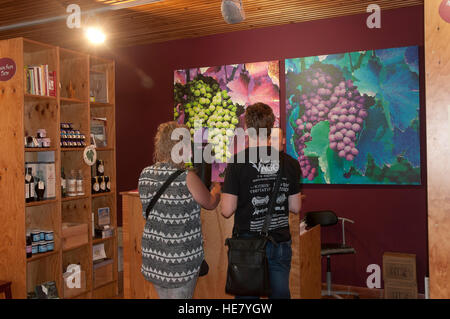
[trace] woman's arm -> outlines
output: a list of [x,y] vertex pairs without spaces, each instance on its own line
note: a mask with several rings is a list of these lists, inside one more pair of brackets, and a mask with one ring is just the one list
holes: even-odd
[[195,201],[202,207],[209,210],[215,209],[218,205],[220,200],[220,184],[215,182],[211,192],[209,191],[202,181],[194,171],[188,171],[186,179],[187,186]]

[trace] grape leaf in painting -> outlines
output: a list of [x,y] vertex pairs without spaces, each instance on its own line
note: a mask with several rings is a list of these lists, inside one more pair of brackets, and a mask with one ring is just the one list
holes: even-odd
[[312,128],[311,133],[312,141],[305,143],[306,147],[304,151],[305,156],[310,157],[318,157],[319,167],[323,174],[323,177],[326,183],[331,183],[328,159],[327,155],[327,151],[329,148],[329,121],[322,121],[316,125]]
[[368,154],[371,154],[377,166],[382,167],[386,164],[388,165],[394,162],[396,157],[393,152],[394,148],[393,141],[393,132],[389,127],[383,109],[377,105],[368,110],[369,114],[366,120],[364,129],[362,131],[358,141],[357,146],[359,153],[354,160],[354,166],[365,176],[367,158],[368,160]]

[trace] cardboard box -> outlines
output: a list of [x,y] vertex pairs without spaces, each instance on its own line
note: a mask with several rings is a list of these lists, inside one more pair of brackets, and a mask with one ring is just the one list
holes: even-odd
[[111,224],[110,209],[109,207],[101,207],[103,208],[98,208],[97,213],[95,216],[95,225],[100,227],[97,228],[101,228],[101,226],[106,226]]
[[82,245],[88,243],[88,224],[68,223],[62,223],[62,245],[63,249],[68,249]]
[[103,261],[98,263],[94,263],[93,267],[94,277],[94,287],[97,287],[103,284],[113,281],[113,260],[111,259],[107,259]]
[[383,278],[385,282],[392,281],[400,281],[406,283],[416,283],[417,279],[416,274],[416,255],[414,254],[395,253],[391,252],[387,252],[383,254]]
[[417,284],[415,283],[407,283],[403,281],[384,281],[384,293],[385,299],[417,299],[418,295]]
[[70,273],[64,273],[63,275],[64,285],[63,283],[64,289],[64,298],[68,298],[81,294],[86,291],[86,272],[82,270],[81,269],[80,276],[80,288],[70,288],[67,284],[67,280],[72,278],[68,277],[72,274]]
[[38,170],[42,172],[42,174],[46,189],[45,188],[44,197],[46,199],[52,199],[56,197],[56,182],[55,163],[39,163]]

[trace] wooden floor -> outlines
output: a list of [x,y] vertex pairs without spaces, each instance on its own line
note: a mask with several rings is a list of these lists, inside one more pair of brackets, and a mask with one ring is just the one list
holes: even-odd
[[[384,289],[371,289],[363,287],[359,287],[340,285],[332,285],[332,290],[339,291],[349,291],[358,293],[359,295],[357,299],[384,299]],[[355,296],[350,295],[344,296],[346,295],[341,295],[342,298],[347,299],[356,299]],[[418,294],[418,299],[423,299],[425,298],[423,294]],[[323,296],[322,299],[334,299],[334,297]],[[324,282],[322,285],[322,290],[327,290],[326,285]]]
[[[384,299],[384,293],[383,289],[372,289],[361,287],[348,286],[340,285],[332,285],[332,290],[345,291],[351,291],[356,292],[360,295],[358,299]],[[123,272],[119,272],[119,295],[115,299],[123,299]],[[347,296],[341,295],[345,299],[354,299],[354,296]],[[424,295],[419,293],[418,299],[424,299]],[[325,296],[321,299],[334,299],[334,297],[329,297]],[[324,282],[321,289],[326,290],[326,285]]]

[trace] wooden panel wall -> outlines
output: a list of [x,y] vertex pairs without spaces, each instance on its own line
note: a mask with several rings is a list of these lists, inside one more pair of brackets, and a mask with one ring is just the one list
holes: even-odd
[[[14,59],[17,67],[16,75],[8,81],[0,83],[0,202],[0,219],[2,223],[2,241],[0,245],[0,280],[12,281],[12,298],[25,298],[26,284],[26,279],[25,230],[25,209],[24,176],[22,169],[24,164],[23,111],[23,81],[21,77],[23,66],[22,42],[18,38],[0,43],[0,58],[8,57]],[[12,259],[16,263],[10,263]]]
[[439,14],[439,6],[442,0],[426,0],[425,5],[425,35],[426,79],[426,109],[428,176],[428,215],[429,249],[430,298],[450,298],[450,248],[450,145],[450,24],[444,21]]

